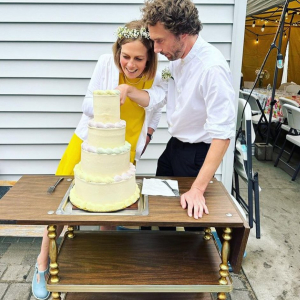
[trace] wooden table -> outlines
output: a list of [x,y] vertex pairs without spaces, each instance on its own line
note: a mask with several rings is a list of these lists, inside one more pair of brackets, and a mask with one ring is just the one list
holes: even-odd
[[[209,184],[205,195],[210,214],[198,220],[188,217],[186,211],[181,208],[178,197],[149,196],[149,215],[124,216],[116,215],[58,215],[54,213],[71,184],[65,177],[52,195],[46,193],[48,187],[56,181],[56,176],[23,176],[16,184],[0,201],[0,223],[12,224],[48,225],[48,235],[50,239],[50,277],[47,287],[52,293],[53,299],[61,299],[60,292],[67,292],[67,299],[155,299],[168,299],[181,300],[185,299],[206,300],[211,299],[209,292],[218,292],[218,300],[226,299],[226,293],[232,291],[232,284],[228,269],[227,260],[235,273],[239,273],[249,233],[249,227],[233,203],[230,196],[220,182],[214,180]],[[101,225],[147,226],[205,227],[205,232],[135,231],[110,231],[94,232],[74,231],[74,225]],[[68,229],[58,251],[56,243],[56,225],[68,225]],[[195,178],[171,178],[178,180],[181,194],[188,190]],[[223,243],[221,257],[211,233],[211,227],[215,227]]]

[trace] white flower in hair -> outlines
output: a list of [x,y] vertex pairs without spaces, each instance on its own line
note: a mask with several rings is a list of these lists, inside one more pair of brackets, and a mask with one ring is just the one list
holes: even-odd
[[140,30],[134,29],[129,29],[125,26],[123,27],[119,27],[117,30],[117,36],[120,38],[124,38],[122,37],[129,38],[138,38],[139,36],[143,37],[147,39],[151,39],[150,38],[148,31],[143,26]]

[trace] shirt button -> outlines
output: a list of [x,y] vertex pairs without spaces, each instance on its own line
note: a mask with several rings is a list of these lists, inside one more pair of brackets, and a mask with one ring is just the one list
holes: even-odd
[[179,87],[177,90],[178,93],[181,93],[181,89]]

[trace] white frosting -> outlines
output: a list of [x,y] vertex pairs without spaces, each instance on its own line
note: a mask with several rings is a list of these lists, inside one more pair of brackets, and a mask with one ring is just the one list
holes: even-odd
[[89,127],[88,130],[88,136],[87,141],[88,145],[93,146],[97,148],[101,147],[102,148],[111,148],[122,147],[126,144],[125,139],[125,127],[121,128],[101,128]]
[[95,90],[93,93],[93,95],[120,95],[120,91],[118,90]]
[[120,94],[118,90],[102,91],[98,90],[94,92],[94,119],[89,122],[88,135],[88,140],[82,143],[81,162],[75,166],[74,170],[75,178],[75,184],[70,193],[70,201],[76,206],[85,210],[102,212],[119,210],[131,205],[139,198],[140,191],[136,184],[135,175],[135,166],[130,163],[130,153],[131,145],[125,141],[125,132],[126,122],[120,119]]
[[118,121],[120,122],[113,123],[109,123],[95,122],[93,118],[92,120],[89,121],[88,124],[90,127],[101,128],[122,128],[126,127],[126,121],[122,120]]
[[133,176],[135,176],[135,174],[136,170],[134,165],[130,163],[129,170],[127,167],[125,172],[120,173],[120,175],[114,175],[117,174],[110,171],[112,170],[107,170],[100,175],[95,172],[86,172],[85,169],[82,169],[82,164],[81,162],[75,166],[74,171],[75,176],[83,180],[88,182],[101,183],[106,183],[117,182],[128,179]]
[[130,144],[126,141],[124,145],[123,146],[111,148],[97,147],[89,145],[87,142],[83,142],[81,146],[82,148],[82,150],[89,152],[101,154],[119,154],[130,151],[131,147],[131,144]]
[[113,177],[113,176],[121,174],[128,171],[130,167],[130,153],[129,151],[118,154],[100,154],[83,150],[82,149],[81,158],[81,168],[83,172],[92,176],[109,176]]
[[120,121],[120,96],[119,92],[114,94],[97,94],[93,96],[94,118],[95,122],[110,123],[116,123]]
[[85,210],[97,212],[97,211],[101,212],[114,211],[119,210],[131,205],[138,200],[140,192],[136,184],[135,178],[134,176],[129,179],[117,182],[109,183],[93,183],[85,181],[75,176],[75,185],[76,189],[72,188],[70,195],[70,201],[76,206],[80,208]]

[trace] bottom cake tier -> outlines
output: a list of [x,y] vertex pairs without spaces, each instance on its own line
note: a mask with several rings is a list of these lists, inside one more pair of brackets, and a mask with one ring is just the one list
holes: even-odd
[[137,201],[140,195],[140,191],[136,183],[135,175],[128,179],[116,182],[108,183],[103,183],[89,182],[75,176],[75,184],[70,193],[70,202],[74,205],[79,208],[87,211],[98,212],[108,212],[120,210],[125,208],[131,205]]

